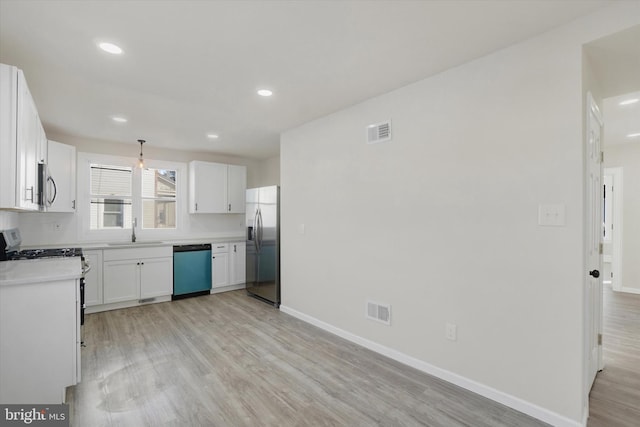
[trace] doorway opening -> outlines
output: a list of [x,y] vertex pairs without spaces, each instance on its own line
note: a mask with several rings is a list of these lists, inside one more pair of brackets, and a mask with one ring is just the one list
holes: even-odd
[[[596,307],[589,308],[589,292],[585,290],[585,344],[584,363],[585,405],[589,419],[588,425],[609,425],[613,413],[618,422],[623,418],[632,426],[640,415],[640,411],[627,403],[637,401],[637,391],[640,387],[640,355],[633,351],[640,343],[637,333],[637,322],[633,323],[633,334],[629,334],[629,325],[623,324],[630,312],[636,317],[640,312],[640,295],[631,295],[629,287],[634,281],[640,294],[640,274],[635,282],[626,271],[629,265],[636,262],[625,262],[631,256],[640,257],[640,241],[631,251],[625,249],[634,240],[631,223],[631,216],[621,196],[628,197],[636,180],[639,186],[636,193],[640,195],[640,154],[636,155],[640,149],[640,138],[636,140],[628,136],[640,131],[631,131],[625,128],[629,121],[617,121],[615,111],[618,107],[636,108],[635,120],[636,126],[640,127],[640,101],[630,101],[640,96],[628,96],[632,93],[640,94],[640,60],[629,60],[640,57],[640,45],[636,42],[640,36],[640,24],[628,29],[593,41],[584,46],[583,81],[587,90],[593,89],[604,116],[603,148],[604,158],[600,191],[601,205],[600,239],[605,269],[600,269],[601,288],[605,293],[599,295],[600,322],[602,337],[602,372],[597,373],[593,388],[589,387],[590,361],[589,331],[593,331],[593,324],[588,312],[595,313]],[[586,271],[585,287],[592,280],[591,267]],[[624,139],[624,143],[619,146],[614,142],[616,133]],[[626,187],[623,192],[622,182],[623,170]],[[639,165],[634,167],[629,163],[634,161]],[[635,213],[636,218],[640,221],[640,213]],[[620,346],[621,341],[631,345]],[[625,152],[630,146],[633,152]],[[588,132],[586,120],[584,131]],[[592,213],[585,211],[585,216]]]

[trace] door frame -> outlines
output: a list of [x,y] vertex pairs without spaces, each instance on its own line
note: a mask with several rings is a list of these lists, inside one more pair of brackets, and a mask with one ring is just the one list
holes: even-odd
[[618,291],[623,291],[622,262],[623,221],[623,167],[611,167],[609,168],[604,168],[604,175],[608,175],[612,177],[612,185],[613,191],[610,192],[612,200],[612,219],[613,227],[611,231],[611,271],[613,275],[612,286],[613,290]]

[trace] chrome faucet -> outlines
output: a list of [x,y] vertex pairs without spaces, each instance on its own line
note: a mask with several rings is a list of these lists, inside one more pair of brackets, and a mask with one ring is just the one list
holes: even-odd
[[132,225],[132,234],[131,239],[132,243],[135,243],[136,241],[135,227],[137,226],[137,218],[133,218]]

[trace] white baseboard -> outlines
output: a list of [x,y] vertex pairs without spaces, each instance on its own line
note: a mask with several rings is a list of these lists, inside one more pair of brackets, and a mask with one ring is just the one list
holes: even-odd
[[619,290],[619,292],[623,292],[635,294],[640,294],[640,289],[635,288],[623,287]]
[[213,294],[235,290],[243,289],[247,288],[245,283],[241,283],[241,284],[232,285],[214,288],[210,289],[210,294]]
[[343,330],[285,305],[281,305],[280,310],[285,313],[318,327],[333,334],[409,366],[485,397],[557,427],[582,427],[586,426],[586,420],[582,421],[573,420],[544,408],[449,371],[440,368],[391,348]]
[[156,297],[151,301],[146,302],[141,304],[139,300],[135,300],[120,302],[105,304],[90,306],[85,309],[85,314],[91,314],[100,312],[133,307],[155,303],[167,302],[171,301],[171,295]]

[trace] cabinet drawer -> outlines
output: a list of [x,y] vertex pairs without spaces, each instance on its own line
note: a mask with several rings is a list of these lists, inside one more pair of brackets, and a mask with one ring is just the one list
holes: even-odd
[[149,258],[172,257],[173,251],[172,246],[160,246],[158,247],[130,248],[104,250],[103,258],[105,261],[140,259]]
[[227,253],[228,251],[229,246],[228,243],[220,243],[216,244],[212,244],[212,254],[219,253]]

